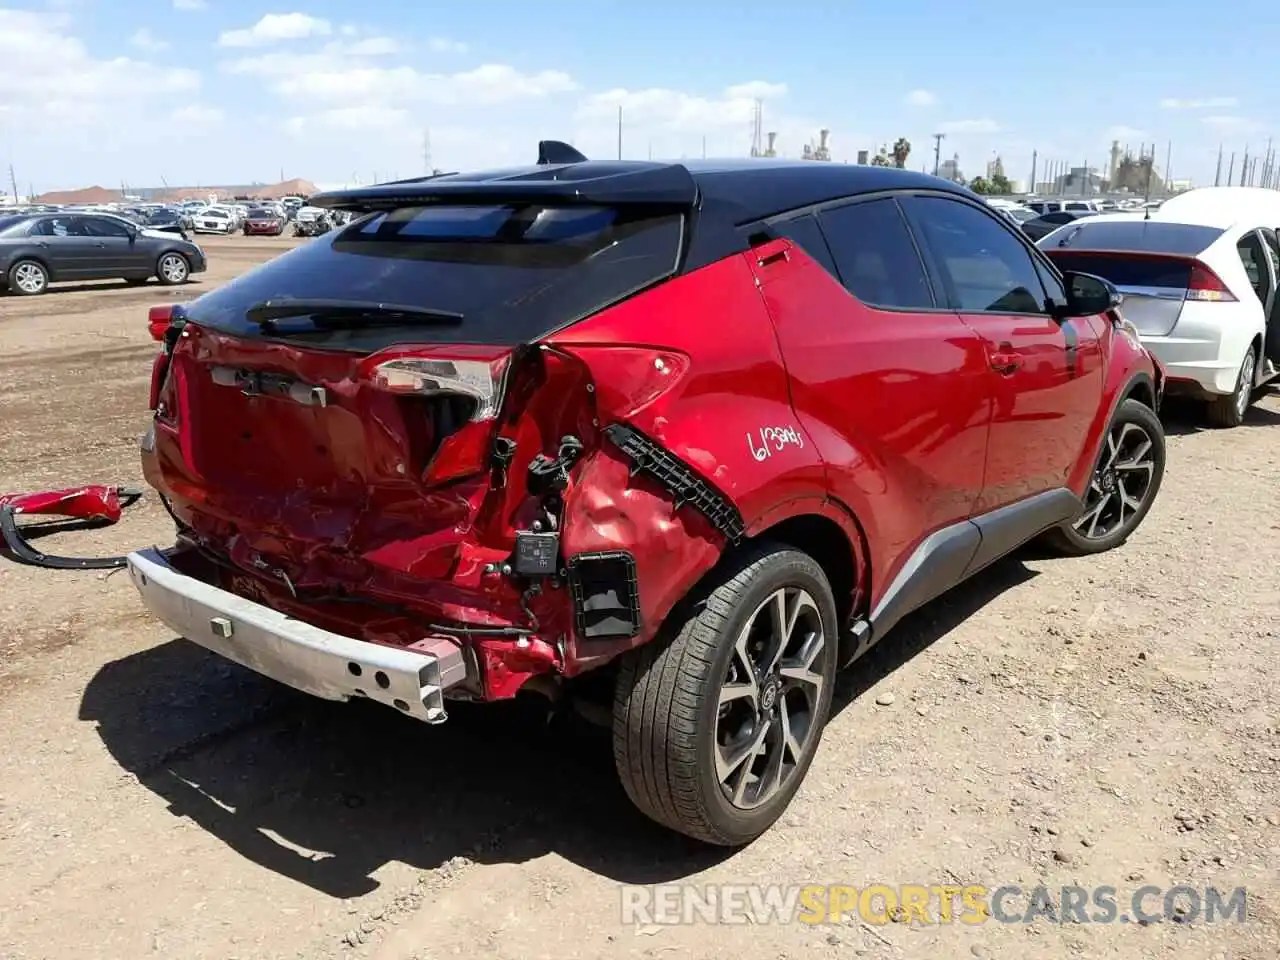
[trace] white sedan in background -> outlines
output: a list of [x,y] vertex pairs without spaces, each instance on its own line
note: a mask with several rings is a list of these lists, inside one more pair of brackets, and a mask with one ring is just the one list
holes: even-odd
[[[1114,283],[1124,297],[1120,312],[1135,326],[1145,346],[1160,360],[1168,375],[1167,393],[1190,395],[1206,402],[1209,421],[1219,427],[1239,426],[1260,387],[1280,375],[1280,245],[1280,194],[1259,188],[1249,192],[1267,197],[1202,196],[1187,204],[1177,201],[1201,192],[1197,190],[1172,199],[1146,217],[1129,214],[1102,214],[1063,225],[1036,243],[1061,269],[1096,274]],[[1250,191],[1245,188],[1205,188],[1218,191]]]
[[218,205],[210,205],[192,215],[192,230],[197,233],[214,233],[229,234],[235,231],[239,224],[239,219],[234,210],[229,207]]

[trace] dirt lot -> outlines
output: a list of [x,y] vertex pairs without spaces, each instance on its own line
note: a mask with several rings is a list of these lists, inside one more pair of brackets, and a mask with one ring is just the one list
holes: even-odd
[[[519,707],[459,709],[442,728],[427,728],[373,706],[317,703],[209,657],[145,616],[126,577],[44,571],[0,561],[0,720],[9,732],[0,751],[0,958],[433,958],[467,954],[509,958],[733,957],[745,960],[809,957],[1187,957],[1274,960],[1280,947],[1280,401],[1269,397],[1238,430],[1202,431],[1185,418],[1172,421],[1166,486],[1145,525],[1127,546],[1098,560],[1011,559],[913,618],[848,678],[807,785],[783,823],[747,851],[715,856],[657,831],[631,810],[613,776],[607,737],[570,721],[545,724]],[[58,290],[40,299],[0,298],[0,491],[98,481],[136,484],[150,356],[145,309],[174,293],[106,284]],[[619,883],[719,883],[1114,885],[1120,905],[1142,884],[1248,887],[1249,922],[1128,924],[772,925],[635,928],[621,925]],[[41,539],[51,552],[111,552],[170,539],[171,524],[151,497],[113,529]],[[295,241],[240,238],[208,241],[212,269],[179,298],[224,281]]]

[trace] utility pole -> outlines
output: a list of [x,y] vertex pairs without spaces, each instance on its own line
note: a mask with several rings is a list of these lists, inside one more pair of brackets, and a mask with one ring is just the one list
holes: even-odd
[[1249,150],[1248,145],[1246,145],[1243,157],[1238,185],[1243,186],[1245,185],[1245,177],[1249,164]]
[[1167,196],[1171,191],[1170,180],[1171,182],[1171,140],[1167,141],[1166,158],[1164,177],[1165,192]]
[[1220,142],[1217,158],[1214,185],[1215,187],[1220,186],[1221,178],[1223,154],[1223,144]]
[[619,104],[618,109],[617,134],[617,160],[622,161],[623,141],[623,107]]
[[11,163],[9,166],[9,175],[14,203],[18,203],[18,189],[14,167]]
[[940,156],[941,144],[945,137],[945,133],[936,133],[932,135],[935,141],[935,161],[933,175],[936,177],[940,175]]
[[1230,155],[1226,180],[1228,186],[1232,185],[1235,157],[1235,153],[1233,150]]
[[702,137],[702,150],[701,157],[705,160],[707,155],[706,148],[706,137],[704,134]]
[[1029,184],[1029,192],[1033,194],[1036,192],[1036,183],[1038,156],[1037,151],[1033,150],[1030,179]]

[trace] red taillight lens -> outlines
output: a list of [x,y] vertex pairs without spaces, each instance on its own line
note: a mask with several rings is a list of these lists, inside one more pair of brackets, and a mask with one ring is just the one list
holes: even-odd
[[1206,302],[1235,302],[1237,298],[1233,295],[1217,274],[1211,268],[1197,261],[1192,268],[1188,286],[1187,299]]
[[160,395],[169,366],[170,358],[166,352],[161,351],[154,357],[149,392],[149,409],[154,411],[159,407]]
[[587,366],[596,391],[598,407],[613,419],[629,419],[680,383],[689,368],[689,358],[684,354],[660,348],[567,344],[557,348],[575,357]]
[[158,305],[150,308],[148,315],[148,322],[149,332],[153,340],[158,342],[163,340],[164,335],[171,323],[174,309],[172,305]]

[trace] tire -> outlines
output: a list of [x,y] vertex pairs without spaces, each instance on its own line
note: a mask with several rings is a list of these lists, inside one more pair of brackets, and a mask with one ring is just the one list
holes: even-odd
[[48,270],[38,261],[27,259],[22,259],[13,264],[9,271],[7,278],[8,289],[13,293],[20,296],[34,296],[43,294],[48,290],[49,277]]
[[[1159,492],[1166,463],[1165,438],[1160,420],[1149,407],[1134,399],[1125,399],[1117,410],[1111,422],[1085,497],[1085,506],[1077,518],[1051,531],[1044,539],[1059,552],[1072,557],[1105,552],[1123,544],[1144,520]],[[1145,457],[1140,454],[1143,439],[1149,442]],[[1117,499],[1117,490],[1126,493],[1128,499]],[[1111,465],[1117,462],[1121,464],[1120,470]]]
[[171,286],[184,284],[189,280],[190,272],[190,263],[183,254],[171,251],[161,255],[157,262],[157,278],[162,285]]
[[[626,793],[641,812],[662,825],[700,841],[723,846],[744,846],[765,832],[785,810],[806,775],[828,718],[837,663],[838,625],[832,590],[820,566],[806,554],[779,545],[761,545],[728,563],[704,599],[673,615],[668,626],[676,632],[628,653],[620,664],[613,708],[613,745],[616,767]],[[738,696],[721,705],[722,688],[747,691],[745,662],[736,642],[747,626],[769,627],[779,592],[796,615],[795,628],[779,661],[751,696]],[[741,722],[739,748],[762,741],[767,753],[748,752],[722,776],[720,736]],[[764,762],[760,775],[783,770],[779,785],[765,797],[755,796],[767,777],[746,774]],[[799,749],[781,745],[779,731],[794,720]],[[808,670],[801,666],[800,649],[810,657]],[[742,786],[738,803],[727,791]]]
[[1213,426],[1220,428],[1232,428],[1241,425],[1253,398],[1257,359],[1257,351],[1252,345],[1243,360],[1238,375],[1235,390],[1232,394],[1216,398],[1207,405],[1206,414],[1208,422]]

